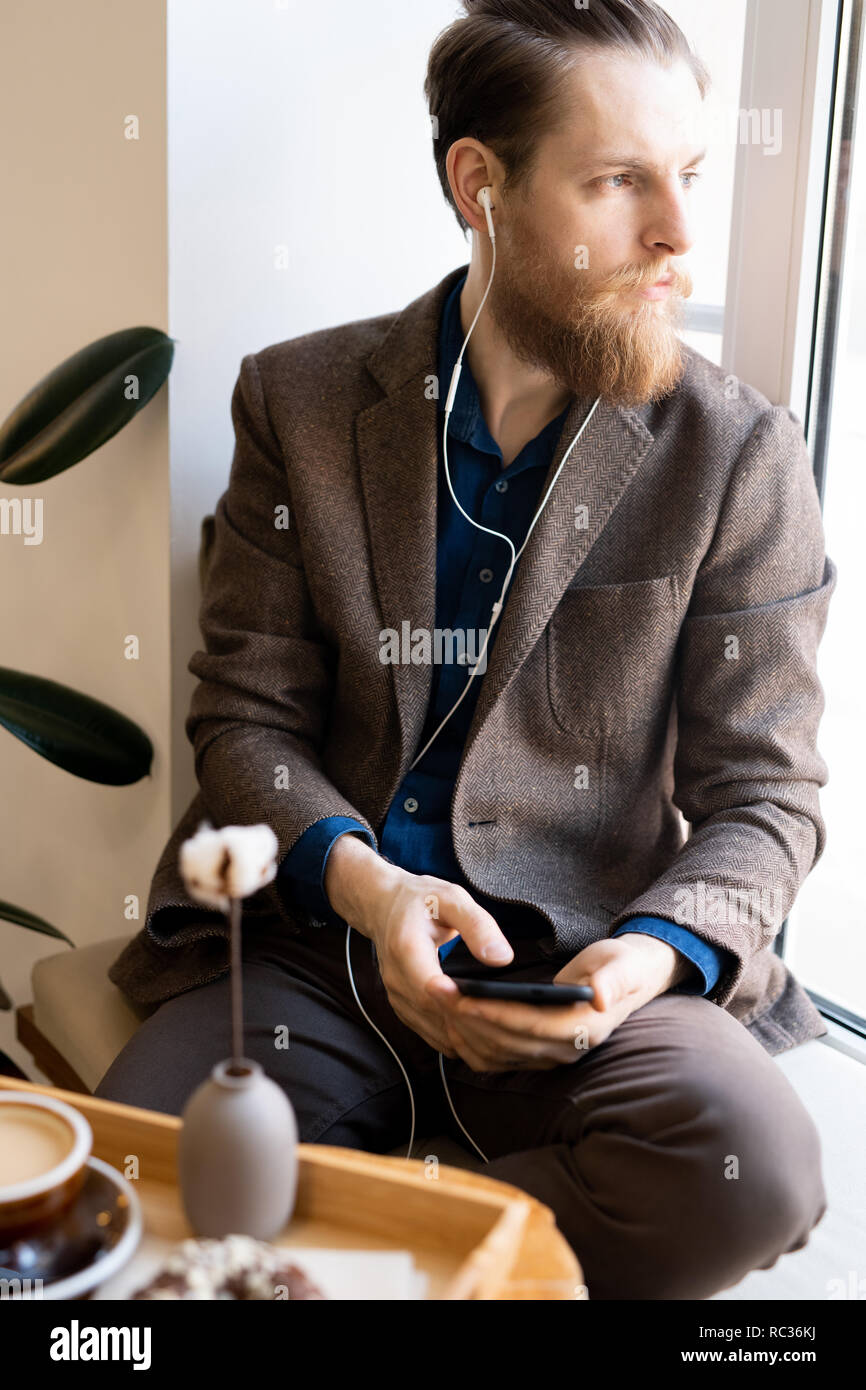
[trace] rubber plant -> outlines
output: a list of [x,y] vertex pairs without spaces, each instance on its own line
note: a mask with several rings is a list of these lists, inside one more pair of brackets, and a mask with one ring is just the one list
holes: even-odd
[[[137,327],[118,331],[94,341],[59,364],[20,401],[0,427],[0,484],[28,486],[41,483],[80,462],[115,435],[152,399],[169,374],[174,350],[173,340],[157,328]],[[31,673],[0,667],[0,725],[36,752],[74,776],[106,785],[129,785],[149,774],[154,753],[150,739],[137,724],[105,703],[61,683]],[[0,900],[0,919],[75,945],[60,929],[25,909]],[[0,984],[0,1009],[10,1010],[12,1002]]]

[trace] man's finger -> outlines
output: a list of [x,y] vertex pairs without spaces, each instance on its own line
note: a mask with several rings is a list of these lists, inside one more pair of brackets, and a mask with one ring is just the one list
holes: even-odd
[[443,972],[441,974],[431,976],[427,981],[425,987],[427,993],[435,996],[444,1003],[462,997],[455,981]]
[[492,915],[483,908],[459,885],[451,885],[446,898],[449,925],[453,925],[473,956],[487,965],[503,965],[513,960],[514,952]]
[[592,1006],[588,1001],[559,1005],[542,1005],[500,1000],[473,998],[462,1000],[452,1008],[453,1014],[486,1020],[508,1033],[530,1038],[547,1039],[560,1039],[571,1036],[575,1027],[590,1023]]
[[618,958],[607,961],[594,970],[588,980],[595,992],[591,1006],[600,1011],[608,1010],[618,1005],[632,990],[634,984],[626,959]]
[[451,1031],[459,1036],[468,1038],[476,1047],[481,1047],[496,1059],[500,1053],[502,1065],[515,1065],[520,1058],[540,1057],[551,1045],[551,1041],[504,1030],[496,1024],[476,1015],[462,1018],[454,1016]]
[[401,1021],[431,1047],[449,1057],[456,1057],[448,1031],[443,1027],[435,1027],[435,1021],[409,1005],[401,1003],[400,1009],[394,1009]]
[[503,1072],[514,1070],[549,1070],[560,1065],[572,1064],[580,1058],[571,1042],[549,1040],[544,1043],[532,1043],[509,1036],[505,1038],[491,1024],[489,1033],[476,1019],[472,1021],[471,1032],[464,1033],[458,1025],[449,1028],[449,1034],[463,1059],[476,1070]]
[[531,1035],[509,1031],[479,1015],[461,1017],[454,1014],[449,1025],[449,1033],[468,1037],[478,1046],[485,1042],[491,1055],[504,1054],[509,1058],[507,1067],[521,1065],[528,1061],[553,1060],[555,1064],[576,1061],[574,1039],[578,1025],[571,1024],[548,1035]]
[[445,978],[436,946],[428,931],[422,931],[412,927],[407,927],[393,944],[392,950],[406,981],[412,990],[423,993],[428,982],[434,979]]

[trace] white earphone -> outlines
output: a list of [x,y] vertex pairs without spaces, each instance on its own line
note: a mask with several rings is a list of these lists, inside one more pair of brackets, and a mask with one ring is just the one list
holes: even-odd
[[478,201],[482,204],[485,214],[489,236],[491,241],[495,241],[495,231],[493,223],[490,199],[492,190],[490,185],[480,188],[478,195]]
[[[479,657],[461,694],[410,766],[410,771],[416,766],[465,696],[477,672],[488,645],[490,634],[502,611],[504,598],[517,561],[546,505],[561,470],[587,426],[600,402],[597,398],[564,455],[530,526],[520,550],[516,552],[509,536],[477,523],[463,508],[454,493],[450,478],[447,453],[447,436],[448,422],[453,408],[467,344],[489,293],[496,265],[496,246],[491,204],[492,187],[488,185],[479,190],[477,197],[484,211],[492,250],[492,262],[489,280],[455,364],[446,400],[443,433],[443,458],[448,488],[457,507],[470,523],[478,529],[503,539],[509,547],[512,556],[498,600],[494,603],[489,624]],[[415,1131],[415,1104],[413,1091],[405,1067],[390,1043],[372,1021],[360,1001],[351,968],[350,951],[351,926],[347,926],[346,938],[346,958],[349,979],[355,999],[361,1012],[395,1058],[406,1082],[410,1097],[411,1125],[407,1159],[411,1158]],[[439,1053],[439,1068],[445,1094],[452,1114],[460,1129],[485,1163],[489,1161],[462,1123],[455,1110],[445,1077],[443,1055]]]

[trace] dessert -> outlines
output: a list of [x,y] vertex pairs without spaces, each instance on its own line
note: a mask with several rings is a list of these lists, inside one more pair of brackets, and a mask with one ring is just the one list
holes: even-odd
[[320,1300],[326,1297],[288,1257],[291,1253],[244,1235],[230,1235],[222,1239],[186,1239],[169,1256],[159,1273],[146,1285],[131,1296],[138,1300],[173,1299],[200,1300]]

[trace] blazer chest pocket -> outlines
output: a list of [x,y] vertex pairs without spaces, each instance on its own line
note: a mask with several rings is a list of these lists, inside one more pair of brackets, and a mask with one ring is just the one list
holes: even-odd
[[553,717],[566,731],[593,730],[613,735],[622,730],[639,727],[668,712],[673,684],[673,664],[679,629],[679,590],[675,574],[631,582],[597,586],[572,585],[564,592],[547,625],[548,691]]

